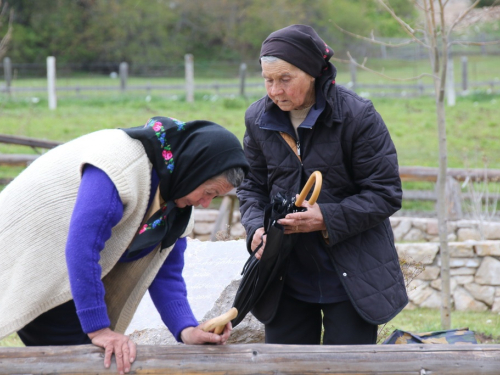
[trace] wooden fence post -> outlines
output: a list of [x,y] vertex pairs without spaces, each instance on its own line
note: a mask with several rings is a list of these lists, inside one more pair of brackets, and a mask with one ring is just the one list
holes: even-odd
[[447,215],[448,219],[453,220],[457,220],[462,219],[462,207],[461,190],[461,186],[459,182],[451,176],[446,176],[446,197]]
[[6,84],[6,93],[10,95],[11,89],[10,91],[11,86],[12,76],[12,68],[11,61],[9,57],[5,57],[3,60],[4,74],[4,76]]
[[56,85],[56,58],[50,55],[47,59],[47,81],[48,97],[48,101],[49,109],[54,110],[57,108]]
[[186,91],[186,101],[192,103],[190,102],[194,102],[194,62],[193,55],[191,54],[186,54],[185,57],[185,69]]
[[468,88],[468,60],[467,56],[463,56],[461,57],[462,69],[462,92],[466,92]]
[[[217,217],[216,222],[212,231],[211,237],[211,241],[217,241],[217,233],[220,231],[224,231],[228,238],[230,234],[230,227],[232,223],[234,206],[234,202],[235,196],[233,197],[227,195],[223,197],[219,210],[219,213]],[[223,227],[224,222],[226,224],[224,228]]]
[[356,82],[357,79],[356,74],[356,67],[355,62],[351,61],[349,65],[350,65],[350,71],[352,87],[351,87],[353,91],[355,90]]
[[125,91],[127,86],[128,72],[128,63],[126,62],[121,62],[119,65],[120,86],[122,92],[124,92]]
[[240,78],[240,96],[245,96],[245,82],[247,66],[244,62],[240,66],[239,74]]

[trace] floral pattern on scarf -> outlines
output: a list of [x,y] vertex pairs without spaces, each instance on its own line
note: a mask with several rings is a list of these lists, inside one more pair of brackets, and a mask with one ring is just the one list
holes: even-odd
[[[174,160],[173,155],[171,151],[171,146],[167,143],[166,138],[166,133],[163,124],[159,121],[154,120],[156,119],[151,119],[146,123],[145,127],[150,127],[154,130],[159,141],[161,145],[162,151],[162,156],[168,169],[171,174],[174,169]],[[185,130],[185,122],[183,122],[174,118],[170,118],[177,126],[177,131]]]

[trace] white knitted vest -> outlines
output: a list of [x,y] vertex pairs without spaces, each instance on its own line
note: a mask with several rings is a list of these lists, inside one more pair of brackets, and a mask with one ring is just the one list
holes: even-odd
[[[136,233],[146,210],[150,193],[151,165],[141,143],[131,138],[120,129],[100,131],[83,136],[49,151],[34,162],[3,190],[0,194],[0,339],[20,329],[43,312],[72,299],[65,256],[65,247],[71,218],[80,182],[82,169],[85,164],[91,164],[101,169],[110,177],[118,191],[124,207],[123,217],[113,229],[111,237],[106,243],[101,255],[102,278],[114,267]],[[126,329],[142,297],[169,253],[170,248],[156,254],[130,295],[118,320],[117,331],[122,332]],[[192,228],[192,220],[185,233],[189,233]]]

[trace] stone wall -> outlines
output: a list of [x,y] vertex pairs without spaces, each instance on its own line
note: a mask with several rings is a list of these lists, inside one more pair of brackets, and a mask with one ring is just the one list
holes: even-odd
[[[500,222],[491,222],[481,223],[471,220],[461,220],[448,222],[448,235],[450,255],[450,267],[452,302],[456,310],[471,310],[478,311],[491,310],[495,312],[500,312]],[[401,259],[413,261],[424,266],[423,271],[408,284],[410,302],[408,308],[420,307],[439,308],[441,304],[440,292],[441,288],[438,228],[437,219],[427,218],[392,217],[391,222],[396,243],[396,248]],[[192,237],[202,240],[209,240],[218,214],[218,210],[205,210],[199,209],[194,211],[196,222]],[[244,229],[239,221],[241,215],[236,210],[233,216],[233,223],[229,229],[232,239],[238,239],[246,237]]]
[[[500,312],[500,222],[493,222],[481,223],[471,220],[462,220],[448,222],[448,234],[450,257],[450,279],[452,298],[455,310],[464,310]],[[408,308],[418,307],[439,308],[441,304],[441,289],[439,244],[437,219],[429,219],[397,217],[390,219],[396,242],[396,248],[401,259],[409,258],[424,265],[424,269],[408,286],[410,301]]]

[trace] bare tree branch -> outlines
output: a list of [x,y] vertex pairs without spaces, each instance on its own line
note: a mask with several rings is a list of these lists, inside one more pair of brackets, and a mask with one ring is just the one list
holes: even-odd
[[349,51],[347,53],[349,60],[342,59],[334,57],[330,59],[335,61],[348,64],[351,63],[355,65],[355,66],[364,70],[375,74],[386,79],[393,81],[405,82],[406,81],[415,81],[425,77],[438,78],[431,74],[425,73],[420,74],[420,75],[408,78],[396,78],[385,75],[384,73],[378,72],[365,66],[366,62],[367,62],[367,58],[364,59],[362,64],[359,64],[351,55]]
[[[441,65],[442,63],[441,72],[440,89],[439,94],[444,101],[446,79],[448,66],[448,34],[441,32],[442,50],[442,54]],[[440,18],[441,30],[446,30],[446,21],[444,15],[444,11],[445,9],[442,0],[437,0],[440,8]]]
[[480,1],[481,0],[476,0],[471,6],[461,13],[453,23],[449,29],[447,33],[448,35],[446,36],[450,37],[449,36],[458,23],[460,23],[467,14],[470,13],[471,10],[475,8]]
[[353,33],[343,29],[337,24],[333,22],[332,22],[334,26],[342,32],[353,37],[367,41],[371,43],[385,46],[390,47],[399,47],[408,45],[414,42],[417,38],[415,37],[405,42],[396,44],[388,43],[383,42],[376,39],[375,38],[372,30],[371,36],[372,34],[371,38],[369,38],[356,34]]
[[[2,58],[7,51],[7,46],[12,36],[13,28],[13,20],[14,12],[12,8],[9,13],[9,23],[8,28],[6,33],[0,41],[0,58]],[[7,4],[4,4],[3,8],[2,9],[2,13],[7,8]],[[0,22],[0,26],[2,25],[2,21],[3,17],[1,17]],[[1,5],[1,0],[0,2],[0,7]]]
[[430,47],[427,45],[415,36],[415,30],[400,18],[383,0],[376,0],[401,26],[402,28],[412,39],[426,48]]

